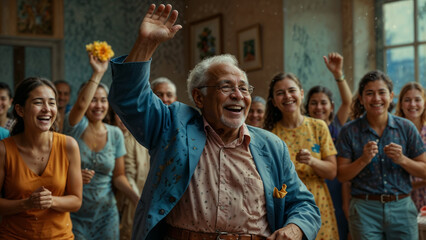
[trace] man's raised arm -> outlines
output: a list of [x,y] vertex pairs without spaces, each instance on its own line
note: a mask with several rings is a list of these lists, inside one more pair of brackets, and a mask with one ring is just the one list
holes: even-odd
[[162,4],[156,9],[155,3],[151,5],[140,26],[139,31],[138,37],[130,53],[124,62],[133,62],[148,61],[152,56],[156,49],[161,43],[170,39],[174,37],[174,35],[183,27],[180,25],[174,25],[176,21],[179,13],[175,10],[172,11],[172,7],[169,3],[166,6]]

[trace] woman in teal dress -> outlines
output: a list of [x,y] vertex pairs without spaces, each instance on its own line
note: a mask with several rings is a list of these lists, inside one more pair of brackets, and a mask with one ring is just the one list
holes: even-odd
[[73,136],[77,141],[79,145],[82,165],[83,189],[83,204],[79,211],[71,214],[73,226],[73,231],[76,239],[119,239],[119,217],[112,186],[123,192],[135,204],[137,204],[139,197],[131,187],[125,175],[124,161],[123,157],[126,153],[123,134],[119,128],[103,122],[108,111],[109,106],[107,101],[108,89],[105,85],[100,83],[102,77],[108,67],[108,61],[102,62],[92,55],[89,55],[91,65],[93,72],[91,79],[81,88],[76,102],[70,112],[65,116],[64,123],[64,133]]

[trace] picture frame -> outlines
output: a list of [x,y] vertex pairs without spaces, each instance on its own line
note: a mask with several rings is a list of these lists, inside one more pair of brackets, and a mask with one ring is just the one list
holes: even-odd
[[47,0],[43,1],[27,0],[5,0],[0,2],[0,37],[16,37],[24,39],[63,39],[64,33],[64,17],[63,0]]
[[189,32],[189,48],[190,54],[189,63],[191,69],[199,62],[203,59],[207,57],[217,55],[223,52],[222,14],[218,14],[190,23]]
[[238,59],[241,68],[245,71],[250,71],[257,70],[262,68],[262,52],[261,43],[260,24],[256,24],[238,31],[237,34]]

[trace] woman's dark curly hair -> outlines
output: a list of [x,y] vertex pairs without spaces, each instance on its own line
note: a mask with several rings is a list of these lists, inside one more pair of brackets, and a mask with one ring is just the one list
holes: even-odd
[[[390,94],[391,93],[393,92],[393,84],[389,77],[386,74],[379,70],[373,70],[364,75],[359,84],[358,90],[356,94],[353,99],[351,109],[352,109],[352,113],[351,118],[354,119],[361,117],[364,114],[365,110],[364,106],[361,103],[359,99],[362,95],[364,89],[367,84],[374,81],[381,80],[387,85]],[[388,109],[388,112],[391,112],[395,105],[393,102],[391,102]]]

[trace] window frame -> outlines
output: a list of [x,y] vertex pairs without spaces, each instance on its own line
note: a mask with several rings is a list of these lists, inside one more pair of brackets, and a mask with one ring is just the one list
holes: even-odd
[[387,71],[386,52],[388,49],[392,49],[404,47],[414,47],[414,80],[420,83],[420,73],[419,69],[420,65],[419,52],[419,46],[426,46],[426,41],[418,41],[418,21],[417,17],[418,7],[418,0],[412,0],[414,7],[413,11],[414,29],[414,42],[410,43],[391,45],[385,46],[385,33],[384,22],[383,5],[389,3],[401,1],[407,1],[405,0],[377,0],[375,8],[375,17],[376,38],[376,64],[379,69],[383,69],[386,73]]

